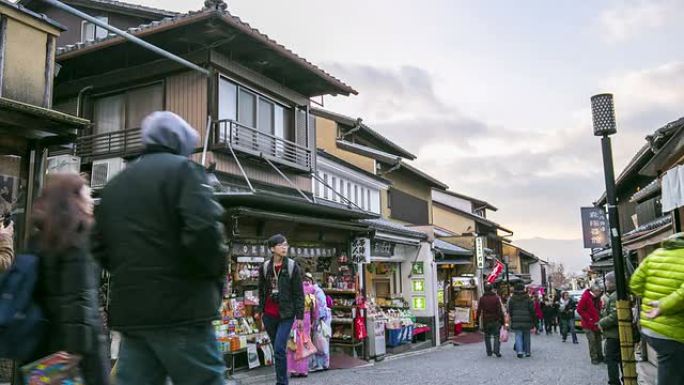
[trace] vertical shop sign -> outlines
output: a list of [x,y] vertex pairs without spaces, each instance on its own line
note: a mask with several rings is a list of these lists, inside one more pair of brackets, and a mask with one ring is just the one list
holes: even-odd
[[422,276],[424,273],[424,263],[422,262],[414,262],[412,265],[412,274],[414,275],[418,275]]
[[416,296],[412,297],[412,306],[414,310],[425,310],[426,308],[426,300],[425,296]]
[[371,244],[369,238],[355,238],[352,242],[351,247],[352,262],[356,263],[370,263],[371,255]]
[[589,249],[606,247],[609,243],[607,219],[603,208],[597,207],[581,207],[581,216],[583,233],[584,247]]
[[484,241],[483,237],[476,237],[475,242],[476,240],[476,248],[477,268],[479,269],[483,269],[484,267]]

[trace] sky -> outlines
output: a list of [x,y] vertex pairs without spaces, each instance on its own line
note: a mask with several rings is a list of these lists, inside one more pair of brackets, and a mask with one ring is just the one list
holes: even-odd
[[[546,258],[553,260],[574,259],[574,271],[588,263],[588,253],[581,248],[579,206],[590,206],[603,192],[603,174],[599,140],[592,133],[589,97],[599,92],[614,92],[619,133],[613,137],[616,175],[643,144],[645,136],[681,116],[680,107],[684,101],[684,62],[678,40],[684,30],[684,2],[676,0],[619,1],[533,0],[481,1],[433,0],[429,1],[229,0],[229,11],[358,90],[359,96],[323,98],[326,108],[358,118],[418,156],[413,164],[448,184],[452,190],[487,200],[500,209],[490,217],[515,232],[514,238],[534,249],[535,240],[544,239]],[[135,0],[142,4],[181,11],[202,8],[202,0]],[[558,240],[559,250],[555,253],[547,240]]]

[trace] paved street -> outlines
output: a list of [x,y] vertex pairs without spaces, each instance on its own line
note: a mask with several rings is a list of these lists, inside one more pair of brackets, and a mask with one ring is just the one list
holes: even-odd
[[533,336],[532,345],[533,358],[518,359],[513,352],[511,340],[502,346],[503,357],[499,359],[486,357],[483,344],[471,344],[459,346],[446,346],[430,353],[382,362],[370,367],[360,369],[340,370],[312,374],[307,379],[292,379],[291,384],[301,385],[336,384],[352,385],[370,384],[479,385],[599,385],[608,383],[605,365],[593,366],[589,362],[586,340],[584,335],[579,335],[580,344],[561,343],[560,338],[557,334],[553,336]]

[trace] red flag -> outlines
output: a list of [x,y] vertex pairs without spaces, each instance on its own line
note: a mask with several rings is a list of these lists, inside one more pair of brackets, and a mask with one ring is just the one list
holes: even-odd
[[495,266],[490,274],[487,278],[487,282],[491,284],[493,284],[503,271],[504,267],[504,264],[497,260],[496,262],[496,266]]

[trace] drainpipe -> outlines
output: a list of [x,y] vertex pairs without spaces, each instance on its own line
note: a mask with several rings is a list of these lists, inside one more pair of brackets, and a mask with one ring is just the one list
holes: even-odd
[[85,13],[63,3],[57,0],[41,0],[44,2],[64,11],[94,24],[124,38],[129,41],[162,56],[185,66],[206,76],[210,76],[210,72],[206,69],[199,66],[189,61],[160,48],[141,39],[133,35],[121,30]]
[[93,85],[89,85],[83,88],[78,92],[76,110],[76,116],[78,117],[82,117],[81,114],[82,98],[85,92],[89,91],[89,90],[93,89]]

